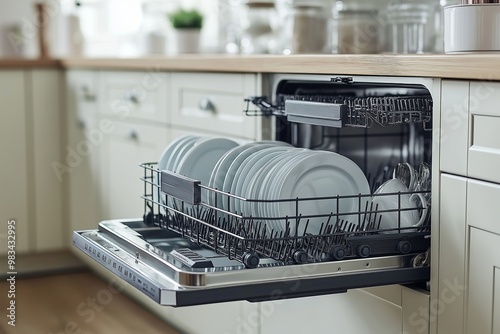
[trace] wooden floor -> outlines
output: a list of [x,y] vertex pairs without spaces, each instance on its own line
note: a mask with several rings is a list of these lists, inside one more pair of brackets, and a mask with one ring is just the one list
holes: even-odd
[[5,279],[0,282],[0,333],[13,334],[53,334],[70,333],[93,334],[161,334],[170,334],[179,333],[135,303],[116,289],[113,284],[104,281],[91,273],[85,272],[72,274],[49,276],[25,279],[17,279],[15,288],[16,316],[16,327],[8,326],[7,309],[9,300],[7,296],[10,287]]

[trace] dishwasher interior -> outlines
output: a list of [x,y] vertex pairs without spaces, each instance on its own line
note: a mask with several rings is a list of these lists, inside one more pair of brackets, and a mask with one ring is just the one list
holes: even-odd
[[[429,281],[430,216],[433,104],[430,88],[432,82],[420,82],[416,79],[397,82],[373,78],[276,75],[271,77],[270,97],[248,97],[246,111],[248,117],[268,117],[273,119],[273,138],[298,148],[335,152],[353,161],[363,172],[369,185],[370,192],[341,195],[335,193],[313,197],[276,198],[249,198],[225,192],[171,171],[158,169],[155,162],[142,164],[144,188],[144,215],[142,219],[102,221],[96,231],[75,231],[73,241],[76,247],[162,305],[185,306],[237,300],[261,301],[273,299],[273,291],[279,291],[281,299],[344,292],[348,289],[391,284],[424,284]],[[237,209],[242,203],[266,207],[287,203],[295,209],[286,216],[274,215],[260,216]],[[404,182],[410,175],[422,182],[404,192],[377,194],[376,190],[391,178],[401,178]],[[404,212],[413,210],[423,217],[419,226],[403,227],[400,222]],[[380,196],[398,197],[398,207],[381,210],[372,199]],[[426,201],[427,210],[417,207],[406,208],[401,203],[402,196],[418,194],[423,207]],[[304,213],[301,209],[313,200],[332,204],[323,212]],[[382,215],[393,212],[398,218],[398,224],[391,228],[381,228]],[[342,201],[356,202],[355,209],[345,213],[340,209]],[[315,231],[309,226],[310,222],[320,222]]]

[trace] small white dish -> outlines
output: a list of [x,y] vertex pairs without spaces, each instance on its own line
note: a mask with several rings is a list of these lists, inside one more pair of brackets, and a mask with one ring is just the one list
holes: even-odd
[[[417,227],[423,224],[427,216],[428,207],[424,194],[418,193],[408,194],[409,190],[407,186],[399,179],[390,179],[380,186],[373,194],[377,196],[372,197],[373,208],[377,208],[378,214],[380,217],[380,227],[381,233],[397,233],[399,230],[385,231],[383,230],[391,229]],[[410,232],[414,229],[406,229],[401,232]],[[400,209],[412,209],[410,210],[398,210]],[[389,212],[380,212],[387,210]],[[388,195],[393,193],[393,195]]]

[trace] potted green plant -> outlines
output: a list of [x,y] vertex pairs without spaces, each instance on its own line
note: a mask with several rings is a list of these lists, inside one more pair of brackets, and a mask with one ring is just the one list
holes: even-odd
[[188,10],[180,8],[169,14],[168,17],[172,24],[176,32],[177,48],[179,53],[195,53],[199,51],[200,32],[203,25],[203,15],[198,10],[194,9]]

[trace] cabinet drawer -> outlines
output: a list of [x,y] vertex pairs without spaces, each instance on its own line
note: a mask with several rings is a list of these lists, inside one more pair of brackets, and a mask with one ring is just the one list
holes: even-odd
[[171,75],[172,81],[172,124],[227,135],[252,139],[256,138],[256,117],[248,117],[242,112],[246,104],[243,100],[249,96],[258,94],[256,75],[252,74],[174,73]]
[[168,120],[167,103],[168,82],[166,73],[143,72],[115,72],[107,71],[100,73],[100,84],[99,88],[100,104],[100,111],[104,114],[112,115],[124,121],[131,119],[138,119],[167,124]]
[[140,197],[144,192],[144,183],[139,180],[143,173],[138,164],[149,161],[155,161],[160,156],[168,141],[168,131],[166,127],[156,126],[149,126],[132,123],[113,122],[111,128],[111,132],[104,137],[102,150],[103,168],[101,179],[102,183],[102,203],[104,219],[131,217],[141,217],[144,212],[144,203]]
[[82,121],[90,117],[94,117],[97,112],[96,104],[98,87],[97,80],[97,75],[95,71],[75,70],[70,70],[66,72],[66,99],[69,110],[74,110],[79,121]]
[[468,180],[467,191],[467,219],[468,225],[476,227],[499,234],[500,234],[500,224],[498,220],[500,216],[500,206],[498,205],[500,202],[500,185],[491,183],[473,180]]
[[468,162],[468,175],[472,177],[500,183],[500,174],[498,166],[500,166],[500,141],[499,137],[500,125],[500,83],[476,82],[472,82],[470,88],[470,124],[469,139]]

